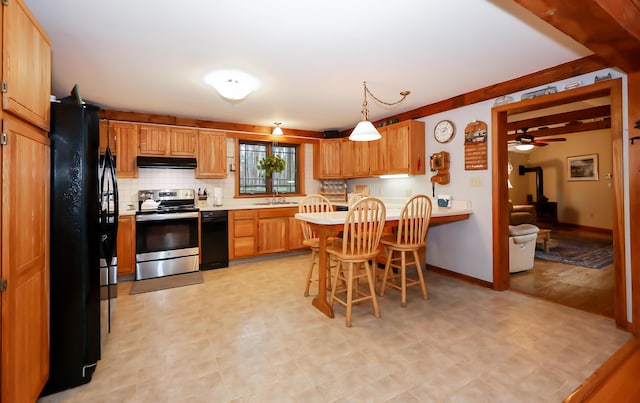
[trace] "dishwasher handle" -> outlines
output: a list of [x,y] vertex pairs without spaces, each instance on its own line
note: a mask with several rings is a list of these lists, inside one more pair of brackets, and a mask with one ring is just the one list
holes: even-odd
[[202,212],[201,215],[201,220],[203,223],[222,222],[227,222],[228,220],[228,212],[229,211],[226,210],[222,211],[218,211]]

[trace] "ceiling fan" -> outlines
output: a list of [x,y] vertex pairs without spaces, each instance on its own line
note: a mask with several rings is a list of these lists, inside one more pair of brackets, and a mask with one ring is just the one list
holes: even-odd
[[547,146],[549,142],[557,142],[566,141],[566,138],[559,137],[555,138],[542,138],[536,139],[533,135],[527,134],[528,128],[521,128],[522,134],[516,134],[515,140],[509,141],[509,149],[514,148],[521,151],[531,150],[535,147]]

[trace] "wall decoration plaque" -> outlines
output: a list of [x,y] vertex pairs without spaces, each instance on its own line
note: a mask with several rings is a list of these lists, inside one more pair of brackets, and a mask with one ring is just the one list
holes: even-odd
[[465,150],[465,170],[482,170],[487,169],[488,152],[487,151],[487,124],[481,121],[475,121],[468,124],[465,129],[465,140],[464,144]]

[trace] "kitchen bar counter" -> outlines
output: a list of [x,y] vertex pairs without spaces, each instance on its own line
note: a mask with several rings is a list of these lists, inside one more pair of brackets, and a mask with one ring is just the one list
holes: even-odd
[[[326,249],[327,243],[327,239],[332,236],[336,236],[343,228],[348,211],[336,211],[334,212],[300,213],[295,214],[295,218],[301,221],[307,222],[313,231],[317,234],[319,241],[318,267],[326,267],[327,263]],[[430,226],[443,224],[468,219],[472,212],[468,205],[464,206],[452,204],[454,205],[450,208],[433,207]],[[312,305],[332,319],[334,316],[332,308],[327,299],[327,287],[326,270],[319,270],[318,283],[318,295],[312,300]],[[386,224],[397,225],[401,212],[401,208],[393,208],[390,202],[387,208],[385,218]]]
[[[281,204],[265,204],[265,198],[253,199],[240,199],[226,200],[222,206],[214,206],[210,205],[202,206],[198,206],[201,211],[245,210],[250,209],[290,208],[293,207],[297,208],[298,204],[302,197],[286,198],[287,203]],[[432,223],[435,224],[440,221],[447,221],[447,217],[451,218],[462,215],[468,215],[472,213],[469,202],[465,201],[454,200],[451,208],[444,208],[438,207],[434,200],[432,214]],[[382,198],[388,211],[397,210],[398,215],[403,204],[406,199],[398,198]],[[137,209],[130,209],[131,203],[120,203],[120,216],[135,215]],[[334,203],[337,205],[346,205],[346,203]]]

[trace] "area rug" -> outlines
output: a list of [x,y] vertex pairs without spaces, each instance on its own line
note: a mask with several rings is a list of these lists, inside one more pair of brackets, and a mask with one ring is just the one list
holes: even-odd
[[156,278],[135,281],[130,291],[130,295],[179,287],[196,284],[203,283],[203,278],[201,272],[197,271],[197,272],[186,273]]
[[613,262],[613,244],[611,240],[607,240],[590,238],[574,236],[570,234],[551,233],[551,238],[557,242],[557,246],[548,252],[538,249],[535,252],[535,258],[584,267],[596,269],[602,269]]

